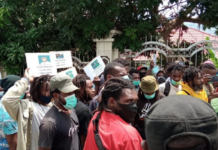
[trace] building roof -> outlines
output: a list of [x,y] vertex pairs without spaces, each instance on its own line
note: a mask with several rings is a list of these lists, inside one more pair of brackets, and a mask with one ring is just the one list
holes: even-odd
[[[190,27],[188,27],[187,31],[180,32],[182,31],[180,29],[172,31],[171,37],[172,36],[170,39],[176,43],[176,41],[177,43],[180,36],[180,42],[182,41],[186,41],[190,43],[194,43],[199,42],[207,39],[205,38],[208,37],[209,37],[210,40],[217,40],[218,42],[218,36],[217,36],[210,34],[207,33]],[[217,44],[213,44],[214,47],[218,47],[218,45]],[[216,53],[216,57],[218,57],[218,51],[214,52]]]

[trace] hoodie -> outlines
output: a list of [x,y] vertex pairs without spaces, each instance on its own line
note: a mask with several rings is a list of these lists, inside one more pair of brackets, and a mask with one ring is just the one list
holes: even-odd
[[187,83],[182,82],[181,84],[182,88],[183,89],[176,94],[179,95],[187,95],[194,96],[192,97],[198,98],[206,102],[208,102],[208,98],[206,93],[204,89],[198,92],[194,91],[190,86],[189,87]]

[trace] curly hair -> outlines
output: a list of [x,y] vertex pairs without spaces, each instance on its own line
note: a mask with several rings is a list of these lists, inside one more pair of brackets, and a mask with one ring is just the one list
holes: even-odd
[[119,101],[120,97],[121,96],[124,89],[134,89],[134,87],[132,83],[127,80],[124,79],[120,77],[116,77],[114,78],[109,79],[111,80],[106,81],[104,89],[102,92],[101,103],[100,101],[99,108],[97,108],[101,111],[107,109],[108,107],[107,108],[108,99],[112,97],[117,101]]
[[195,77],[197,77],[199,72],[200,74],[201,72],[201,70],[195,67],[191,66],[192,67],[187,68],[184,73],[183,76],[183,81],[186,83],[190,82],[188,81],[193,81]]
[[42,75],[42,76],[35,78],[32,84],[31,83],[30,94],[31,96],[33,101],[35,102],[39,102],[37,101],[40,100],[40,96],[43,94],[41,94],[44,83],[46,87],[46,89],[50,87],[49,86],[50,78],[53,76],[47,75]]
[[174,71],[181,71],[183,74],[184,70],[184,67],[181,65],[177,63],[171,63],[168,67],[166,71],[168,75],[169,74],[172,73]]
[[87,75],[83,74],[78,74],[73,80],[73,84],[79,88],[81,89],[76,91],[75,92],[75,93],[78,99],[83,102],[86,103],[91,100],[88,96],[87,92],[86,91],[86,80],[91,80]]

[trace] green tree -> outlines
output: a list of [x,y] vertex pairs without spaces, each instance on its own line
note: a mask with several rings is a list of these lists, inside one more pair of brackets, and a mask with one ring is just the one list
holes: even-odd
[[[126,48],[130,48],[134,51],[139,51],[142,47],[141,43],[145,42],[145,36],[153,35],[153,37],[157,35],[163,37],[166,42],[172,30],[182,26],[184,22],[192,22],[202,24],[206,27],[217,27],[218,12],[217,8],[218,4],[217,0],[170,0],[167,5],[160,7],[163,2],[163,0],[84,0],[48,0],[44,1],[28,0],[21,0],[17,1],[13,0],[0,0],[0,62],[5,68],[7,72],[18,74],[25,64],[24,52],[45,52],[53,50],[78,49],[81,54],[91,55],[89,53],[95,53],[95,44],[93,41],[94,38],[103,38],[108,35],[109,31],[112,29],[119,29],[123,34],[115,36],[114,47],[115,47],[122,51]],[[167,17],[162,13],[169,10],[169,9],[174,10],[174,8],[181,8],[176,11],[171,13],[170,17]]]

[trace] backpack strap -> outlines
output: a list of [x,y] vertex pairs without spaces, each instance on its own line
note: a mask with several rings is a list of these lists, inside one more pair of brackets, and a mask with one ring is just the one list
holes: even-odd
[[101,113],[102,112],[98,113],[98,114],[95,120],[92,121],[94,129],[95,139],[97,146],[99,150],[106,150],[103,145],[101,139],[99,135],[99,124]]
[[166,96],[168,96],[170,91],[170,82],[168,80],[166,83],[165,81],[165,86],[164,93],[162,93]]
[[191,95],[185,90],[181,90],[184,91],[187,95]]

